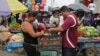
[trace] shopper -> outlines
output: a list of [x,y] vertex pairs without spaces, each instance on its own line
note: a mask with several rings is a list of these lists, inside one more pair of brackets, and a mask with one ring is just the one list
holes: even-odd
[[11,19],[11,23],[9,24],[13,25],[17,23],[17,16],[16,15],[12,15],[10,19]]
[[28,17],[27,20],[25,20],[22,24],[22,32],[24,36],[24,42],[23,46],[27,54],[27,56],[39,56],[39,54],[36,50],[36,47],[32,46],[31,44],[37,45],[38,43],[38,38],[37,40],[38,37],[43,35],[44,33],[45,32],[41,30],[40,32],[35,32],[33,25],[33,22],[36,20],[38,13],[37,11],[32,11],[28,13]]
[[95,19],[96,28],[97,28],[99,32],[100,30],[100,15],[99,13]]
[[58,26],[60,21],[59,22],[60,18],[59,10],[54,10],[52,13],[52,17],[51,15],[49,23],[53,25]]
[[[62,56],[76,56],[76,52],[77,42],[78,35],[77,31],[78,25],[78,19],[77,19],[79,15],[79,13],[73,12],[75,13],[70,13],[70,9],[65,6],[64,5],[61,9],[61,12],[64,18],[64,23],[60,26],[55,28],[51,28],[47,30],[50,32],[61,32],[62,42]],[[77,12],[79,12],[78,10]]]
[[23,21],[22,16],[24,14],[20,13],[19,12],[18,18],[18,22],[20,25]]
[[8,32],[9,30],[9,28],[7,20],[3,20],[0,26],[0,31],[4,32]]
[[47,24],[48,22],[48,17],[49,13],[47,11],[43,11],[42,14],[41,18],[42,16],[42,23]]

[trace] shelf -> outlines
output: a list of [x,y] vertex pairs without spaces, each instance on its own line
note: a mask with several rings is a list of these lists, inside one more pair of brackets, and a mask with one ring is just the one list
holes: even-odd
[[23,31],[19,30],[10,30],[11,33],[21,33]]
[[59,34],[52,32],[51,33],[49,32],[47,33],[46,33],[42,36],[45,37],[60,37],[60,34]]
[[61,41],[61,39],[57,39],[53,40],[38,40],[42,42],[46,42],[57,41]]
[[82,43],[89,42],[100,42],[100,41],[95,40],[91,39],[81,39],[77,42],[81,43],[82,41]]

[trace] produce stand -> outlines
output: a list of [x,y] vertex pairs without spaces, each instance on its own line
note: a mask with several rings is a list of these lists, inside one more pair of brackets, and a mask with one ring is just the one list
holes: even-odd
[[[39,43],[38,45],[33,45],[32,43],[32,46],[35,46],[37,49],[37,51],[40,51],[40,55],[43,56],[61,56],[62,54],[61,55],[62,51],[62,48],[61,50],[62,46],[62,40],[61,42],[62,39],[59,33],[57,32],[47,32],[43,35],[45,36],[42,36],[38,39]],[[95,40],[90,37],[88,37],[88,39],[85,34],[83,34],[84,32],[82,34],[82,32],[81,30],[79,33],[81,33],[80,35],[81,36],[86,36],[84,37],[78,40],[78,49],[77,56],[79,56],[79,55],[83,49],[92,48],[100,48],[100,41],[96,40]],[[9,43],[8,45],[7,49],[8,48],[8,52],[9,50],[9,48],[11,47],[15,47],[14,48],[14,49],[18,47],[18,48],[21,47],[22,48],[21,44],[23,43],[19,43],[19,44],[17,42],[16,44],[17,46],[14,45],[14,46],[13,45],[9,47]],[[21,30],[10,30],[10,32],[14,34],[21,33]],[[85,29],[83,31],[84,31],[86,30],[86,32],[89,27],[84,27],[86,28],[82,28],[79,30]],[[96,31],[98,30],[93,29],[93,32],[100,34]],[[93,35],[91,31],[90,30],[90,34],[88,36],[90,35],[91,37]],[[47,28],[52,28],[52,26],[48,26],[45,28],[49,29]],[[99,36],[95,34],[94,36]],[[19,45],[20,44],[20,47]]]
[[[19,48],[23,48],[23,36],[21,32],[21,30],[11,30],[8,32],[1,32],[0,35],[1,44],[0,42],[1,46],[2,47],[4,47],[2,48],[8,52],[12,52],[16,49]],[[5,42],[5,44],[3,46],[2,43],[3,43]],[[21,41],[20,42],[20,40],[21,40]]]
[[44,37],[43,35],[39,40],[39,47],[41,56],[59,56],[61,54],[62,50],[61,47],[62,47],[61,43],[62,44],[60,35],[57,34],[59,33],[51,33],[47,32]]
[[[96,56],[97,54],[96,49],[98,48],[99,50],[100,47],[99,48],[100,44],[100,32],[98,31],[99,30],[92,26],[80,26],[78,29],[78,37],[79,35],[78,44],[78,48],[79,52],[78,50],[77,56],[81,56],[79,55],[84,53],[84,55],[87,56]],[[85,54],[84,52],[85,50]],[[83,53],[81,53],[82,51]],[[83,56],[83,55],[82,54],[82,56]],[[99,54],[99,56],[100,56],[100,55]],[[100,52],[100,51],[99,51],[99,52]]]
[[[79,55],[83,49],[94,48],[100,48],[100,40],[95,40],[91,38],[81,38],[80,40],[79,38],[78,44],[79,52],[78,50],[77,56],[79,56]],[[89,52],[89,51],[88,50],[88,52]]]

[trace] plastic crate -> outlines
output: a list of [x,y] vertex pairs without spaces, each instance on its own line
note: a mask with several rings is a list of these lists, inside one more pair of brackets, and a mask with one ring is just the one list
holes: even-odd
[[23,47],[23,43],[21,42],[10,42],[12,43],[8,43],[6,46],[6,47],[13,48],[19,48]]
[[21,42],[10,42],[12,43],[8,43],[5,47],[5,50],[8,52],[12,52],[17,48],[22,48],[23,47],[23,43]]
[[57,51],[40,51],[40,56],[57,56]]

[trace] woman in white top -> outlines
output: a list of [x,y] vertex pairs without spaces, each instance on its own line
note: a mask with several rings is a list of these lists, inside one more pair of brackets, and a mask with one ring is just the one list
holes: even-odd
[[50,18],[49,24],[50,23],[51,24],[55,24],[56,26],[60,26],[63,22],[63,16],[60,16],[60,14],[59,10],[55,10],[51,13],[53,14]]
[[9,29],[7,20],[3,20],[0,26],[0,31],[5,32],[9,31]]

